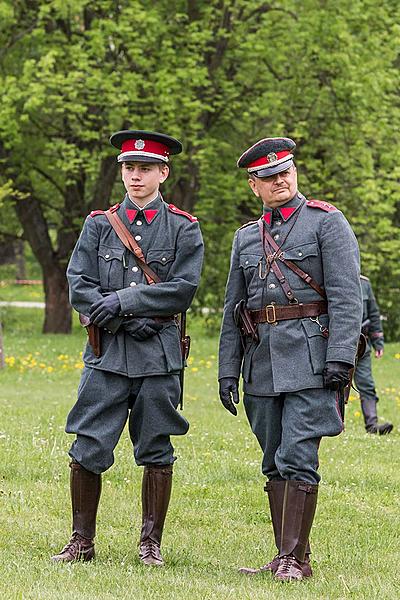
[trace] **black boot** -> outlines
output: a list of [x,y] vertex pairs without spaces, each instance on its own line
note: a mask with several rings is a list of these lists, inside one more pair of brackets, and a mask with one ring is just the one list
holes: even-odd
[[96,518],[101,490],[101,475],[91,472],[87,470],[77,462],[71,462],[70,486],[72,507],[73,532],[69,543],[63,548],[59,554],[53,556],[52,560],[56,562],[71,562],[80,560],[89,561],[95,557],[94,540],[96,528]]
[[295,579],[301,579],[306,576],[303,572],[304,564],[306,560],[306,553],[309,549],[308,540],[316,509],[318,489],[318,485],[300,481],[288,480],[285,483],[282,517],[282,523],[280,545],[279,553],[280,561],[279,565],[275,573],[275,577],[284,581]]
[[165,465],[161,466],[145,466],[143,474],[142,489],[142,527],[140,541],[140,548],[139,557],[142,562],[147,565],[164,566],[164,561],[160,549],[162,535],[172,489],[172,475],[173,469],[172,465]]
[[392,423],[388,422],[378,425],[377,406],[377,400],[373,398],[361,398],[361,407],[364,419],[365,424],[365,428],[368,433],[383,435],[388,434],[392,431],[393,427]]

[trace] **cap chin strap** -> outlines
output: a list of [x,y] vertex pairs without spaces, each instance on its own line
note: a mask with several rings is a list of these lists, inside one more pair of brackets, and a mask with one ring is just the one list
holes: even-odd
[[118,162],[127,161],[127,157],[131,157],[138,158],[142,157],[147,158],[149,157],[154,158],[158,160],[162,160],[163,162],[168,163],[169,162],[168,157],[154,153],[147,152],[145,153],[142,151],[130,151],[129,149],[129,151],[119,154],[117,158]]

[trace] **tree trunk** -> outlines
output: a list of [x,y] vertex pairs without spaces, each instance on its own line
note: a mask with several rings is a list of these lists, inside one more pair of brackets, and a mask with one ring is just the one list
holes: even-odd
[[57,265],[53,265],[52,267],[43,271],[44,275],[44,288],[46,300],[45,311],[45,318],[43,326],[43,333],[70,333],[72,324],[72,309],[69,302],[68,289],[68,283],[66,277],[65,271]]

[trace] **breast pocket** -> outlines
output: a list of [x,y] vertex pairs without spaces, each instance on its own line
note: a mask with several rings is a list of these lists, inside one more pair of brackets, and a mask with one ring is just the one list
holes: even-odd
[[[314,374],[321,374],[325,366],[327,346],[328,342],[327,338],[322,334],[320,326],[315,322],[308,319],[303,319],[301,322],[307,338],[307,342],[309,351],[309,355],[312,368]],[[329,321],[328,315],[322,315],[318,317],[322,327],[328,329]]]
[[[300,244],[295,247],[284,250],[284,258],[294,263],[302,270],[310,275],[317,283],[322,281],[322,268],[318,244],[315,242],[312,243]],[[310,287],[307,283],[292,271],[288,269],[285,273],[287,277],[290,287],[294,289],[302,289]]]
[[123,288],[124,268],[123,261],[124,253],[124,249],[120,248],[113,248],[102,246],[100,246],[98,252],[98,261],[100,281],[101,287],[105,290],[114,290]]
[[148,251],[146,259],[149,265],[155,273],[159,276],[162,281],[165,281],[169,271],[175,259],[175,249],[152,249]]
[[262,255],[256,254],[240,254],[240,266],[242,269],[249,293],[251,293],[249,289],[252,282],[259,280],[259,266],[263,259]]

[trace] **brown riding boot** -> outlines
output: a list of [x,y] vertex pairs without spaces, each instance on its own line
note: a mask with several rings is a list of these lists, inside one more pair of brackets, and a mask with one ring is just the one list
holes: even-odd
[[73,531],[71,539],[61,552],[51,557],[52,561],[59,562],[90,561],[95,557],[94,542],[96,523],[96,516],[101,490],[101,475],[91,472],[87,470],[77,462],[72,461],[70,464],[71,469],[70,482],[73,522]]
[[303,572],[307,561],[306,554],[308,547],[308,540],[316,509],[318,489],[318,484],[310,484],[300,481],[288,480],[286,482],[283,505],[281,537],[280,552],[279,551],[280,562],[275,574],[276,578],[282,581],[301,580],[304,576],[311,576],[311,567],[309,575],[305,575]]
[[142,486],[142,528],[141,532],[139,557],[142,562],[147,565],[164,566],[164,561],[160,549],[163,530],[171,494],[173,465],[155,466],[144,466]]
[[[271,561],[257,569],[242,567],[238,571],[247,575],[253,575],[270,570],[274,575],[280,564],[280,559],[279,552],[281,544],[282,512],[286,480],[272,480],[267,482],[264,489],[268,495],[271,516],[275,541],[278,553]],[[305,558],[302,564],[302,571],[303,577],[308,577],[312,575],[309,556],[311,551],[309,543],[307,543]]]

